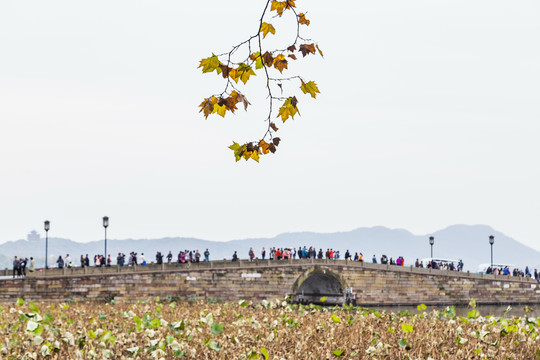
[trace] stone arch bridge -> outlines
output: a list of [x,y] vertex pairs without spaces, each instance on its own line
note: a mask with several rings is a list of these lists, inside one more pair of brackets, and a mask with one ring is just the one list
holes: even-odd
[[[0,279],[0,302],[9,302],[21,297],[31,300],[101,299],[114,297],[118,300],[139,300],[144,298],[175,296],[185,299],[189,297],[210,298],[228,301],[244,299],[253,301],[283,299],[288,296],[299,301],[316,302],[325,296],[328,303],[343,303],[347,290],[355,294],[359,305],[451,305],[467,304],[472,297],[480,304],[540,304],[540,288],[536,281],[526,278],[477,274],[438,270],[337,260],[302,259],[277,261],[262,260],[250,261],[214,261],[207,263],[146,265],[148,266],[56,269],[31,273],[24,279]],[[6,275],[12,275],[6,270]]]

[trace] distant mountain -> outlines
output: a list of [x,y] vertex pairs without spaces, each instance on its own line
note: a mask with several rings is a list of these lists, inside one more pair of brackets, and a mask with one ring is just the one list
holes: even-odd
[[[314,246],[317,250],[331,248],[339,251],[343,259],[346,250],[363,253],[365,261],[370,261],[374,253],[379,260],[382,254],[395,258],[403,255],[407,264],[413,264],[416,258],[422,259],[430,256],[429,236],[434,236],[435,242],[433,249],[435,257],[450,259],[463,259],[467,271],[476,272],[479,264],[490,263],[490,246],[488,241],[490,234],[495,237],[494,249],[494,263],[512,264],[524,268],[527,264],[531,269],[540,268],[540,252],[526,246],[486,225],[454,225],[427,235],[415,235],[403,229],[391,229],[380,226],[368,228],[361,228],[347,232],[327,233],[302,232],[281,234],[273,238],[257,238],[219,242],[188,238],[107,240],[108,252],[116,264],[116,256],[120,251],[127,254],[133,251],[144,254],[148,262],[154,260],[157,250],[166,255],[170,249],[176,259],[179,250],[198,250],[202,253],[207,247],[211,254],[211,259],[230,259],[235,250],[241,258],[247,258],[250,246],[260,258],[261,248],[282,247]],[[8,242],[0,245],[0,268],[11,268],[13,255],[36,258],[36,267],[44,266],[45,239],[33,239]],[[59,255],[63,257],[69,253],[74,262],[78,267],[81,254],[102,254],[104,250],[104,240],[85,243],[78,243],[67,239],[57,238],[49,238],[48,246],[49,264],[54,264]]]

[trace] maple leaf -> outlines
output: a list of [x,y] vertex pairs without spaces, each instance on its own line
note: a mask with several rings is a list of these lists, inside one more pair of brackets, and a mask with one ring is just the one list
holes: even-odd
[[278,14],[280,16],[282,16],[283,12],[285,9],[287,5],[287,2],[285,1],[279,1],[273,0],[271,6],[271,11],[275,10]]
[[269,126],[276,132],[280,129],[274,124],[276,123],[271,122]]
[[200,62],[199,68],[203,67],[202,68],[202,72],[204,73],[211,72],[219,68],[218,73],[218,75],[221,71],[220,67],[219,69],[220,63],[220,62],[217,56],[213,54],[212,55],[212,56],[208,58],[202,59]]
[[278,146],[280,142],[280,138],[278,137],[276,137],[272,139],[273,144],[276,146]]
[[246,146],[244,145],[240,145],[237,143],[233,141],[233,143],[230,147],[229,145],[229,149],[233,150],[236,162],[238,162],[242,157],[246,149]]
[[249,65],[241,63],[237,69],[236,68],[238,78],[239,78],[245,85],[251,75],[256,75],[252,68]]
[[283,54],[279,54],[274,60],[274,67],[280,71],[281,74],[283,70],[283,69],[287,69],[287,65],[288,63]]
[[199,112],[203,112],[203,113],[206,119],[210,113],[211,114],[213,112],[214,104],[212,104],[210,99],[206,97],[200,105],[201,109]]
[[260,52],[255,52],[249,56],[251,60],[255,61],[255,67],[256,69],[260,69],[264,67],[263,62],[262,55],[261,57]]
[[292,45],[288,47],[287,50],[291,52],[294,52],[296,49],[295,45]]
[[238,103],[237,99],[232,97],[233,96],[230,96],[217,104],[222,105],[224,105],[225,106],[227,110],[230,110],[233,114],[236,109],[237,109],[236,104]]
[[223,105],[215,104],[213,109],[212,113],[216,113],[223,117],[225,116],[225,113],[227,109],[225,105]]
[[256,161],[257,162],[259,162],[259,155],[258,151],[253,151],[251,154],[250,158]]
[[271,33],[275,35],[276,30],[275,29],[271,24],[264,22],[263,22],[260,27],[260,32],[264,33],[263,34],[263,38],[265,38],[268,33]]
[[299,13],[298,16],[298,20],[300,24],[306,24],[304,25],[309,26],[310,22],[310,20],[306,19],[304,13]]
[[299,51],[302,52],[304,58],[307,54],[311,53],[315,54],[315,45],[313,44],[303,44],[299,46]]
[[268,154],[269,150],[269,144],[263,140],[260,140],[259,145],[260,148],[262,153],[264,154]]
[[320,93],[320,92],[315,82],[311,81],[310,81],[306,83],[302,80],[301,79],[301,84],[300,88],[303,92],[305,94],[309,93],[313,98],[316,98],[316,93]]
[[297,101],[296,97],[290,97],[285,100],[284,104],[280,107],[279,112],[277,117],[281,117],[282,121],[284,122],[290,117],[294,119],[294,115],[299,114],[298,109],[296,105],[298,101]]
[[293,60],[297,60],[297,58],[294,54],[290,54],[287,56],[293,59]]
[[262,56],[263,59],[265,64],[270,67],[273,65],[274,59],[273,55],[270,52],[266,51]]
[[223,77],[223,78],[227,78],[230,74],[231,70],[234,70],[228,66],[224,65],[225,64],[220,64],[219,67],[220,70]]

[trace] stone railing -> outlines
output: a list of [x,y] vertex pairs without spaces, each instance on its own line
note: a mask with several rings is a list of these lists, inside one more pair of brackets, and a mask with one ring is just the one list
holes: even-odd
[[[320,265],[335,267],[354,267],[380,271],[405,272],[418,274],[477,279],[482,279],[527,282],[537,283],[534,279],[527,277],[515,277],[507,275],[482,274],[466,272],[462,272],[424,268],[417,268],[413,266],[403,266],[365,262],[357,262],[349,260],[311,259],[265,260],[258,259],[253,261],[245,260],[232,261],[228,260],[193,263],[167,263],[159,264],[151,263],[146,265],[128,266],[120,266],[116,265],[99,267],[77,267],[58,269],[37,269],[33,272],[27,271],[27,277],[53,277],[118,274],[157,272],[176,272],[186,270],[192,271],[214,269],[239,268],[257,268],[303,266]],[[11,277],[14,272],[10,269],[0,270],[0,276]]]

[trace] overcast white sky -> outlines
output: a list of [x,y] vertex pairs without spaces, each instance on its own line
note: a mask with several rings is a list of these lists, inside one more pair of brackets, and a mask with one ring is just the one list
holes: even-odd
[[[256,89],[245,91],[254,109],[221,119],[212,115],[206,121],[196,108],[204,97],[221,91],[222,81],[215,75],[203,74],[197,68],[200,58],[226,51],[255,31],[264,0],[208,1],[4,1],[0,3],[0,242],[21,239],[34,228],[44,235],[43,220],[51,220],[50,236],[86,241],[103,239],[102,215],[110,216],[110,239],[186,236],[215,240],[267,237],[290,231],[334,232],[375,225],[407,229],[417,234],[428,234],[452,224],[487,224],[540,251],[540,170],[538,158],[540,151],[540,1],[525,1],[316,1],[297,0],[297,9],[307,11],[311,24],[304,34],[318,42],[326,57],[308,57],[292,70],[318,83],[321,93],[317,100],[298,94],[301,116],[283,125],[277,135],[283,139],[276,154],[254,162],[236,162],[227,146],[234,140],[239,142],[261,138],[266,100]],[[276,26],[277,35],[287,36],[286,29]]]

